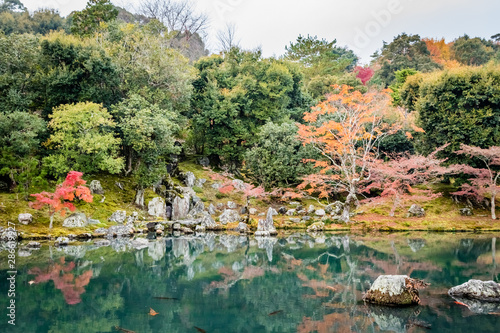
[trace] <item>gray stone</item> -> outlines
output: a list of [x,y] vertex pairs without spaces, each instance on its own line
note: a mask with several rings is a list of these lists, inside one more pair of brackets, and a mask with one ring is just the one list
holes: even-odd
[[240,214],[247,214],[248,212],[248,210],[246,206],[242,207],[240,210]]
[[297,211],[297,215],[303,215],[307,214],[307,211],[303,209],[299,211]]
[[194,217],[195,217],[204,212],[205,209],[204,204],[202,201],[198,201],[190,211],[188,215]]
[[127,224],[132,224],[136,222],[138,218],[139,214],[138,212],[134,211],[132,214],[127,217]]
[[302,219],[302,221],[308,221],[313,218],[309,216],[303,216]]
[[149,242],[147,239],[143,238],[136,238],[131,241],[132,248],[133,247],[137,250],[143,249],[144,248],[148,248],[149,244]]
[[19,232],[9,227],[10,228],[6,228],[2,233],[0,237],[1,240],[10,241],[14,241],[18,239],[19,237]]
[[148,214],[157,218],[161,218],[165,219],[166,217],[166,204],[164,199],[160,197],[154,197],[148,204]]
[[287,213],[287,208],[284,206],[283,206],[279,208],[278,211],[279,214],[284,215]]
[[195,183],[195,186],[198,187],[203,188],[203,187],[207,180],[205,179],[197,179]]
[[473,214],[472,208],[471,210],[470,208],[466,207],[467,208],[463,208],[459,210],[460,214],[463,216],[472,216]]
[[236,190],[243,191],[246,189],[247,185],[243,181],[238,179],[234,179],[232,182],[232,185]]
[[156,223],[155,230],[156,231],[160,231],[158,230],[163,231],[165,230],[165,226],[163,224],[159,223],[157,225]]
[[86,215],[82,213],[75,213],[66,218],[63,222],[63,227],[72,228],[82,228],[87,226],[88,224]]
[[108,228],[107,236],[110,237],[116,237],[131,236],[134,234],[134,230],[132,226],[130,225],[115,225],[117,226],[112,226]]
[[206,228],[204,226],[200,225],[196,225],[195,230],[197,232],[205,232],[206,230]]
[[21,257],[28,257],[32,255],[31,251],[27,250],[19,249],[18,252],[18,256]]
[[385,305],[399,305],[403,306],[415,304],[419,304],[420,300],[419,297],[418,289],[427,285],[420,280],[412,279],[405,275],[380,275],[374,282],[371,287],[365,295],[363,300],[370,303]]
[[106,234],[107,234],[108,230],[109,229],[103,228],[99,228],[95,230],[94,229],[94,233],[99,235]]
[[309,232],[317,232],[322,231],[324,230],[325,224],[322,222],[315,222],[308,227],[306,231]]
[[126,211],[120,210],[118,210],[114,212],[108,220],[111,222],[115,222],[119,224],[123,224],[127,216]]
[[209,230],[213,230],[217,228],[217,225],[213,218],[210,215],[206,214],[200,219],[201,223],[200,225],[204,227],[205,229]]
[[250,230],[247,224],[242,222],[240,222],[237,227],[236,230],[237,231],[241,233],[246,233],[250,231]]
[[293,223],[300,223],[301,221],[301,219],[299,218],[289,218],[289,221]]
[[292,201],[293,202],[288,203],[293,206],[297,206],[300,205],[300,202]]
[[214,189],[219,189],[221,186],[221,184],[215,183],[210,186]]
[[339,201],[337,201],[325,207],[325,211],[327,214],[331,214],[333,216],[339,216],[342,214],[344,205]]
[[500,302],[500,284],[493,281],[484,281],[472,279],[460,285],[452,288],[447,292],[450,296],[463,298],[474,299],[482,301],[495,302]]
[[258,212],[259,211],[255,208],[250,208],[249,211],[250,214],[253,215],[257,214]]
[[188,188],[189,187],[191,188],[196,185],[195,184],[196,178],[193,172],[189,171],[183,175],[184,177],[184,182]]
[[89,219],[91,218],[87,219],[87,223],[93,225],[100,224],[101,222],[99,220],[95,219]]
[[296,210],[294,209],[289,209],[286,213],[286,215],[291,216],[297,215],[296,214]]
[[33,219],[32,215],[28,213],[23,213],[25,214],[19,214],[18,216],[18,220],[20,224],[26,225],[30,224],[33,220]]
[[216,206],[216,210],[218,211],[222,211],[221,212],[225,210],[225,205],[222,203],[218,203]]
[[237,204],[231,201],[228,201],[227,203],[227,207],[230,209],[235,209],[237,208]]
[[104,193],[104,191],[101,184],[99,180],[92,180],[89,187],[92,194],[96,194],[103,195]]
[[208,157],[207,156],[203,156],[198,159],[198,163],[202,166],[204,167],[208,167],[210,165],[210,161]]
[[266,216],[270,214],[272,215],[270,216],[277,216],[278,214],[278,213],[274,208],[270,207],[268,210],[268,211],[266,215]]
[[191,229],[186,227],[182,227],[181,230],[182,233],[187,234],[192,234],[195,232]]
[[123,184],[119,182],[115,182],[115,186],[117,186],[120,190],[124,190],[124,188]]
[[95,242],[94,240],[94,245],[98,247],[108,246],[111,245],[111,241],[107,240],[96,240]]
[[307,212],[309,213],[307,214],[311,214],[315,212],[316,211],[316,207],[315,209],[314,205],[310,205],[308,208]]
[[58,237],[55,242],[54,245],[57,246],[67,246],[69,243],[69,238],[65,237]]
[[26,246],[27,248],[36,249],[41,248],[41,244],[38,242],[34,241],[30,241]]
[[173,226],[173,230],[181,230],[182,227],[180,223],[174,223]]
[[239,222],[240,220],[240,216],[237,211],[230,209],[226,209],[219,217],[219,222],[225,225],[225,224],[235,222]]
[[425,216],[425,211],[421,206],[414,204],[413,204],[408,211],[408,216],[411,217],[421,217]]
[[202,202],[201,198],[199,198],[196,194],[192,193],[191,195],[191,199],[192,205],[193,206],[200,202]]
[[79,239],[90,239],[92,238],[92,234],[90,233],[83,233],[76,235],[76,238]]
[[210,215],[214,215],[216,214],[216,210],[215,206],[211,203],[208,208],[207,210]]
[[315,211],[315,215],[318,216],[324,216],[326,214],[325,210],[321,209],[319,209]]
[[259,218],[257,232],[256,230],[255,236],[266,236],[278,234],[274,226],[273,215],[274,217],[274,212],[276,212],[277,211],[270,207],[268,210],[265,220],[260,219]]
[[184,192],[183,197],[177,196],[174,199],[172,203],[172,220],[178,220],[186,218],[189,212],[190,206],[190,200],[191,196],[189,192]]

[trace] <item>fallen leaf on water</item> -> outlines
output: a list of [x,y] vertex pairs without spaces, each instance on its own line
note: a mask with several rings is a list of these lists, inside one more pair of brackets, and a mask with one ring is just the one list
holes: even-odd
[[468,307],[468,305],[464,303],[457,301],[453,302],[459,305],[462,305]]
[[160,313],[158,313],[154,310],[151,308],[150,307],[149,315],[154,316],[158,315]]
[[206,331],[198,327],[194,326],[194,328],[198,331],[202,333],[206,333]]
[[283,312],[283,310],[279,310],[269,313],[269,316],[275,315],[279,313]]

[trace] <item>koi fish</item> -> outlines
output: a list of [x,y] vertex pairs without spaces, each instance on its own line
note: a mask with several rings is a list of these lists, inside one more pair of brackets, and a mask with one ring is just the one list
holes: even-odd
[[160,313],[158,313],[154,310],[151,308],[150,307],[149,315],[154,316],[158,315]]
[[464,303],[457,301],[453,302],[456,303],[456,304],[468,307],[468,305]]

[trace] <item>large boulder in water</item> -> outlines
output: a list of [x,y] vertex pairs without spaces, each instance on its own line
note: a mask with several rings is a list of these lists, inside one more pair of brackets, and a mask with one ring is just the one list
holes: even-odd
[[259,220],[258,224],[258,228],[256,232],[255,231],[255,236],[268,236],[277,234],[276,228],[274,226],[273,216],[277,213],[274,209],[270,207],[268,210],[265,220]]
[[449,296],[491,302],[500,302],[500,284],[493,281],[484,281],[471,279],[463,284],[453,287],[448,292]]
[[380,275],[374,282],[363,298],[364,301],[371,303],[383,305],[402,306],[414,305],[420,303],[418,289],[425,287],[427,284],[419,280],[413,279],[405,275]]

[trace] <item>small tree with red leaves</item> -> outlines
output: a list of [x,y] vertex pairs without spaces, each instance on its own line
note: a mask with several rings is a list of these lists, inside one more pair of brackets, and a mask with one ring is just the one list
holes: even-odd
[[460,149],[454,153],[465,155],[476,158],[482,161],[487,168],[476,168],[465,165],[461,165],[461,172],[475,176],[474,178],[469,179],[469,183],[462,184],[461,190],[453,193],[455,195],[470,196],[475,198],[479,201],[483,200],[485,196],[490,196],[491,212],[492,219],[496,219],[496,202],[495,204],[496,197],[500,192],[500,146],[493,146],[487,149],[462,144]]
[[390,212],[390,216],[394,216],[396,209],[406,201],[411,200],[425,201],[434,199],[442,195],[439,193],[433,193],[431,189],[426,190],[413,188],[416,185],[425,184],[440,180],[444,174],[456,173],[456,166],[444,167],[440,165],[447,160],[436,158],[437,153],[445,148],[447,144],[426,157],[421,155],[399,155],[392,157],[389,161],[375,160],[371,167],[371,178],[364,191],[369,192],[374,189],[382,190],[380,196],[374,199],[371,198],[364,201],[377,201],[392,198],[393,204]]
[[371,68],[369,67],[365,67],[357,66],[354,69],[355,74],[356,72],[356,78],[360,79],[363,85],[367,85],[365,84],[372,78],[374,74],[374,70]]
[[92,202],[93,198],[89,188],[84,186],[86,182],[85,180],[81,179],[83,173],[75,171],[70,171],[67,175],[65,180],[62,184],[58,184],[54,193],[44,192],[33,194],[31,196],[35,197],[35,202],[30,203],[30,207],[38,210],[46,206],[49,208],[50,220],[50,230],[53,226],[53,217],[56,212],[59,212],[61,216],[65,216],[67,210],[75,212],[76,208],[72,202],[76,199],[82,200],[88,202]]

